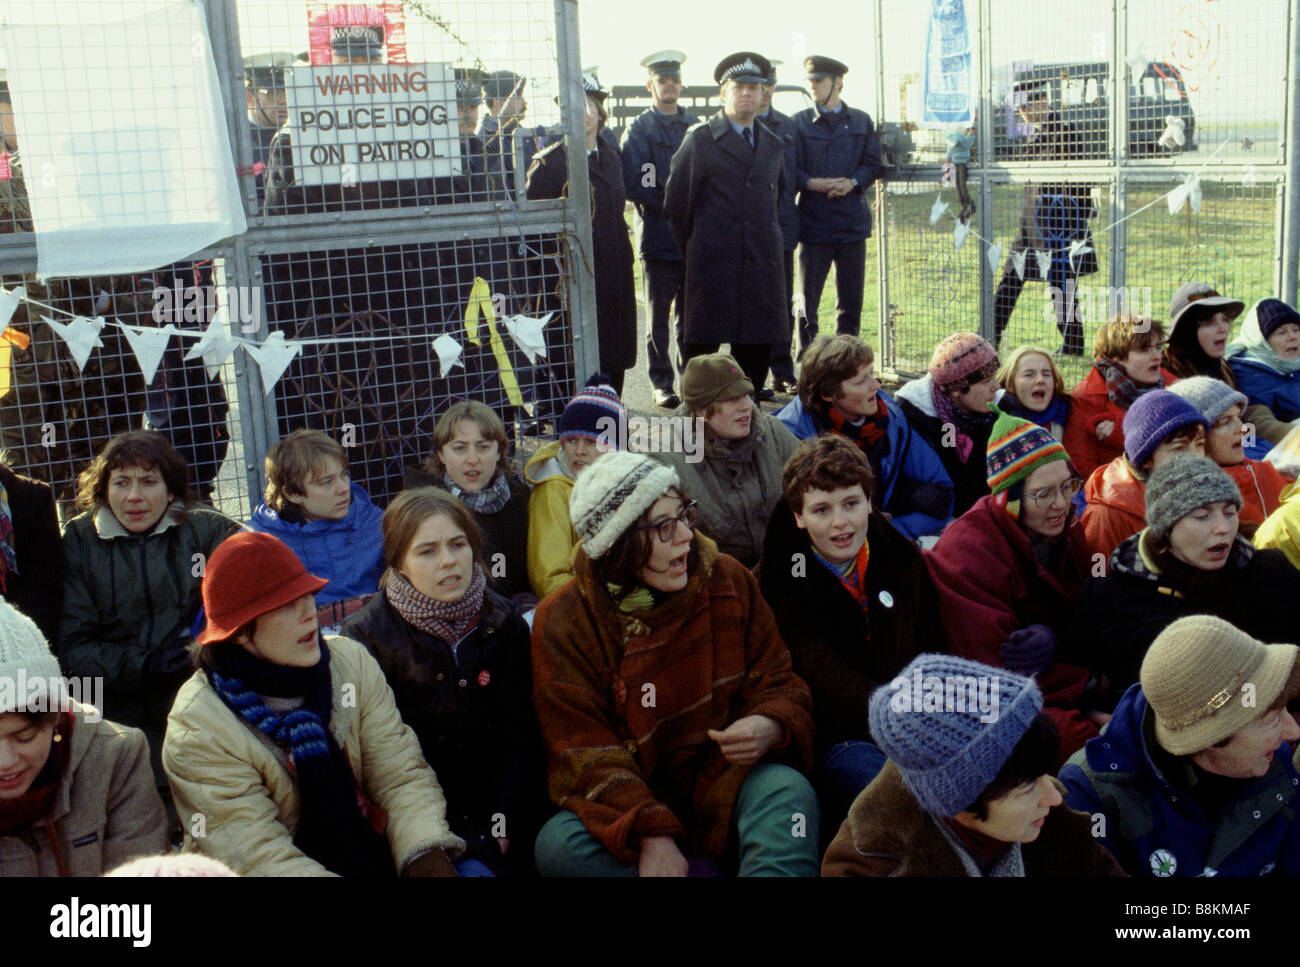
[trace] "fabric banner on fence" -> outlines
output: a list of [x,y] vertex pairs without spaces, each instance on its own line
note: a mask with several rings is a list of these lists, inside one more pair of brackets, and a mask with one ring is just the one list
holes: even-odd
[[970,37],[964,0],[931,0],[931,13],[926,51],[924,106],[924,123],[967,124],[973,121],[973,75]]

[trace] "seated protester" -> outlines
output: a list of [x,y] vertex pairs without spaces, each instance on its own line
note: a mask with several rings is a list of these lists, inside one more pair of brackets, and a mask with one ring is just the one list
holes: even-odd
[[579,537],[570,520],[569,504],[574,482],[582,472],[608,451],[617,447],[626,423],[626,411],[605,374],[597,373],[588,380],[585,388],[567,404],[560,417],[557,432],[558,440],[541,446],[525,466],[525,480],[533,487],[528,508],[527,570],[533,593],[541,599],[573,578],[572,561]]
[[1296,568],[1300,568],[1300,487],[1293,487],[1285,495],[1279,508],[1270,515],[1256,531],[1251,541],[1257,549],[1275,549],[1284,553],[1290,563]]
[[939,457],[954,486],[954,516],[963,514],[988,492],[984,454],[996,415],[989,408],[997,392],[996,374],[999,362],[994,347],[974,333],[960,332],[943,339],[934,350],[927,375],[905,385],[897,394],[898,401],[911,426]]
[[1168,390],[1160,390],[1141,396],[1123,416],[1124,453],[1093,473],[1084,486],[1086,506],[1081,517],[1089,553],[1105,561],[1124,539],[1145,527],[1145,490],[1148,478],[1155,469],[1174,456],[1185,453],[1204,456],[1207,425],[1206,417],[1189,402]]
[[[1300,728],[1285,705],[1300,692],[1300,671],[1295,644],[1263,644],[1219,617],[1196,615],[1178,619],[1160,633],[1141,664],[1140,681],[1124,693],[1106,731],[1073,756],[1060,773],[1070,807],[1106,819],[1100,842],[1132,876],[1300,876],[1300,823],[1294,803],[1300,778],[1293,763],[1293,746],[1300,738]],[[1246,682],[1252,686],[1253,701],[1238,700]]]
[[1256,550],[1238,531],[1238,513],[1242,503],[1236,484],[1213,461],[1201,456],[1178,455],[1159,467],[1148,479],[1146,506],[1147,529],[1126,539],[1110,557],[1107,575],[1089,580],[1081,609],[1099,669],[1108,676],[1115,696],[1135,682],[1145,651],[1160,632],[1179,616],[1196,613],[1217,615],[1261,640],[1284,640],[1295,637],[1294,601],[1300,600],[1300,575],[1279,550]]
[[404,491],[388,506],[383,519],[387,569],[380,592],[343,624],[342,634],[365,645],[378,662],[393,693],[403,721],[412,728],[446,795],[448,824],[467,844],[466,853],[454,864],[462,876],[532,871],[533,838],[546,814],[544,753],[533,707],[529,628],[510,601],[489,588],[481,533],[469,508],[446,492],[428,487]]
[[[619,452],[604,457],[573,486],[572,511],[582,542],[575,558],[576,579],[540,603],[533,629],[534,700],[548,752],[550,795],[561,811],[540,830],[535,854],[541,875],[678,876],[712,871],[737,869],[743,875],[816,876],[818,866],[819,801],[801,771],[810,765],[812,749],[811,696],[794,670],[754,576],[695,529],[696,507],[679,488],[674,470],[641,454]],[[805,836],[791,836],[791,816],[806,816]]]
[[381,511],[370,499],[362,486],[350,481],[346,451],[324,432],[301,428],[280,439],[267,454],[265,465],[267,484],[264,502],[257,507],[248,523],[252,530],[272,534],[287,545],[310,572],[326,578],[329,583],[317,597],[320,625],[328,633],[335,633],[344,618],[359,609],[376,590],[382,570]]
[[[889,758],[880,775],[858,796],[823,860],[822,876],[1005,877],[1122,875],[1116,863],[1092,836],[1090,817],[1064,806],[1064,789],[1052,775],[1057,765],[1058,737],[1053,720],[1042,712],[1043,696],[1032,679],[948,655],[920,654],[890,684],[875,690],[870,703],[870,728]],[[922,712],[922,683],[963,690],[969,701],[945,703],[942,695]]]
[[1044,428],[1002,413],[987,447],[988,484],[992,492],[947,528],[926,559],[939,599],[941,615],[953,654],[1035,677],[1045,695],[1046,712],[1057,725],[1060,739],[1059,761],[1063,761],[1104,725],[1105,715],[1096,710],[1103,682],[1071,648],[1079,601],[1090,566],[1082,528],[1075,518],[1072,500],[1082,485],[1064,448]]
[[911,427],[899,404],[883,391],[873,373],[874,357],[871,347],[852,334],[816,337],[801,358],[799,389],[794,399],[774,415],[800,440],[831,432],[843,436],[861,449],[869,461],[875,483],[875,506],[908,539],[939,534],[952,516],[953,486],[941,460],[927,442]]
[[692,421],[692,432],[703,420],[703,440],[694,439],[695,447],[686,446],[680,421],[668,445],[655,447],[654,456],[674,469],[682,487],[697,500],[700,529],[718,543],[718,550],[735,558],[747,568],[758,562],[764,535],[775,504],[780,500],[782,467],[798,446],[798,441],[775,416],[765,413],[753,402],[754,385],[728,353],[716,353],[695,357],[687,363],[682,379],[683,403],[675,415]]
[[[208,624],[197,640],[196,671],[180,691],[168,719],[163,760],[185,831],[185,850],[217,858],[239,875],[326,876],[456,875],[451,863],[465,845],[446,825],[444,796],[412,730],[402,721],[380,667],[362,646],[347,637],[321,635],[313,596],[329,582],[307,572],[290,549],[269,533],[241,533],[228,540],[209,561],[201,588]],[[204,817],[200,836],[193,831],[198,816]]]
[[1161,322],[1142,316],[1119,312],[1097,331],[1093,351],[1094,367],[1071,392],[1071,409],[1063,443],[1082,476],[1087,480],[1099,468],[1124,454],[1125,440],[1122,428],[1125,413],[1140,396],[1166,387],[1175,381],[1175,377],[1161,368],[1161,349],[1164,332]]
[[167,802],[166,782],[159,758],[166,719],[177,691],[193,671],[188,651],[201,605],[201,566],[227,537],[240,529],[238,524],[207,506],[190,506],[186,463],[162,435],[154,431],[133,431],[114,436],[80,476],[77,506],[83,511],[64,527],[65,585],[57,654],[67,676],[101,678],[104,689],[103,714],[120,724],[142,728],[149,743],[156,780]]
[[1249,539],[1262,522],[1280,506],[1282,493],[1295,482],[1286,477],[1270,462],[1248,458],[1245,445],[1246,431],[1242,418],[1247,398],[1223,382],[1206,377],[1192,377],[1181,381],[1170,390],[1195,406],[1206,418],[1208,425],[1205,454],[1221,466],[1237,485],[1243,499],[1239,517],[1241,534]]
[[439,486],[461,500],[471,510],[484,538],[483,561],[495,590],[507,598],[525,594],[528,607],[535,603],[528,580],[526,559],[529,493],[527,486],[517,477],[508,458],[509,442],[501,417],[481,401],[457,401],[441,415],[433,431],[433,451],[421,468],[406,467],[405,487]]
[[938,616],[937,600],[920,550],[873,509],[874,479],[865,455],[845,438],[835,434],[805,440],[783,469],[783,499],[774,510],[757,573],[763,598],[771,608],[798,675],[811,687],[824,828],[838,826],[852,801],[884,765],[884,755],[872,741],[868,726],[868,702],[873,689],[897,676],[905,663],[921,651],[943,651],[947,646]]
[[[97,876],[130,859],[168,850],[166,815],[149,766],[149,750],[142,732],[105,720],[97,708],[69,699],[58,664],[37,625],[6,602],[0,600],[0,680],[10,684],[0,689],[0,838],[0,876]],[[11,687],[14,681],[26,681],[21,688]]]
[[1225,352],[1229,368],[1238,387],[1248,397],[1248,408],[1258,436],[1274,444],[1279,444],[1300,420],[1300,313],[1279,299],[1262,299],[1249,310],[1236,340],[1229,344]]
[[19,475],[0,462],[0,596],[36,622],[47,640],[56,641],[63,593],[63,549],[53,492],[49,484]]
[[1001,387],[996,402],[1002,411],[1037,424],[1047,430],[1057,441],[1063,441],[1071,408],[1063,377],[1056,366],[1051,352],[1037,345],[1022,345],[1015,350],[997,372],[996,379]]

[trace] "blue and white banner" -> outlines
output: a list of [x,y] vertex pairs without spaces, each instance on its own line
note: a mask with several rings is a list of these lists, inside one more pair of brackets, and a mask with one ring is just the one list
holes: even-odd
[[924,98],[924,123],[968,124],[974,121],[973,72],[971,46],[964,0],[931,0],[931,14],[927,38]]

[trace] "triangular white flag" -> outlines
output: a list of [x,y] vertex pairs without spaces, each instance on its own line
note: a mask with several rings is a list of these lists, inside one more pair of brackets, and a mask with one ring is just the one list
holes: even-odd
[[1192,211],[1198,214],[1200,213],[1202,200],[1202,191],[1199,177],[1194,173],[1187,175],[1186,182],[1188,190],[1188,201]]
[[454,366],[458,365],[464,368],[461,358],[463,353],[463,346],[449,335],[444,335],[438,337],[433,341],[432,346],[438,356],[440,364],[440,377],[446,377],[449,370]]
[[176,331],[174,326],[170,323],[160,329],[149,327],[132,327],[117,321],[116,323],[123,332],[135,355],[146,385],[152,384],[162,358],[165,353],[172,334]]
[[1189,186],[1185,183],[1176,187],[1169,192],[1167,197],[1169,214],[1174,215],[1183,207],[1187,200],[1189,193]]
[[1131,71],[1133,84],[1135,85],[1145,72],[1147,68],[1151,63],[1151,59],[1144,49],[1140,48],[1130,52],[1126,62]]
[[986,257],[991,271],[996,272],[998,268],[1003,247],[1001,244],[996,243],[989,246],[986,253]]
[[51,327],[63,339],[80,372],[83,368],[94,348],[102,348],[102,342],[98,336],[106,323],[101,316],[92,320],[81,316],[74,317],[71,322],[63,324],[43,315],[43,321]]
[[245,349],[253,358],[260,370],[265,395],[269,395],[281,376],[302,348],[300,343],[285,340],[283,332],[277,331],[270,334],[262,344],[244,342]]
[[1041,280],[1046,281],[1049,277],[1052,259],[1052,251],[1035,250],[1034,254],[1036,258],[1039,271],[1039,276]]
[[969,224],[958,221],[955,225],[953,232],[953,240],[956,252],[960,250],[971,230]]
[[1242,185],[1247,188],[1254,188],[1258,183],[1257,171],[1255,165],[1247,165],[1242,176]]
[[1025,270],[1027,250],[1013,251],[1010,256],[1013,267],[1019,279],[1023,281],[1025,274]]
[[224,313],[220,313],[209,324],[203,335],[183,358],[187,361],[202,358],[210,379],[215,379],[218,375],[221,367],[239,344],[237,340],[229,336],[225,329]]
[[25,296],[25,287],[20,286],[9,291],[0,286],[0,331],[4,330],[20,302]]
[[1088,239],[1076,239],[1070,242],[1068,255],[1071,267],[1074,268],[1076,260],[1079,256],[1092,252],[1093,248],[1088,243]]
[[942,199],[941,192],[936,198],[932,206],[930,214],[930,225],[935,225],[943,216],[949,206]]
[[535,363],[538,357],[546,357],[546,345],[543,329],[554,313],[549,311],[545,316],[539,319],[520,315],[504,317],[503,321],[507,331],[521,350],[527,357],[530,363]]

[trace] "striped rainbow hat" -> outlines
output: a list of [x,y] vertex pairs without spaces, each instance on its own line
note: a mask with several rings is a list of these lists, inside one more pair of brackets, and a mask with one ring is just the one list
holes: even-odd
[[987,449],[987,481],[992,493],[996,494],[1027,478],[1038,467],[1054,461],[1070,459],[1068,452],[1046,429],[1026,420],[999,411],[999,415],[991,432]]

